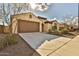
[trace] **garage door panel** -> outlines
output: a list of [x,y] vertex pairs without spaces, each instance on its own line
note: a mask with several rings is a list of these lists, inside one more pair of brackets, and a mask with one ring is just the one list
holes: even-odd
[[18,27],[19,27],[18,31],[21,32],[39,32],[39,23],[30,21],[26,21],[20,20],[19,21]]

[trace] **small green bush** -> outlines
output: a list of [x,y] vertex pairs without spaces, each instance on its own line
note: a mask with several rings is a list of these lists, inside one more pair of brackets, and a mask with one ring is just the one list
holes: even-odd
[[68,29],[63,29],[62,28],[61,33],[66,34],[69,32]]
[[52,31],[51,29],[48,30],[50,34]]
[[17,43],[16,37],[13,35],[7,35],[5,39],[6,39],[7,45],[12,45]]
[[0,41],[0,50],[1,50],[6,47],[6,41],[2,39]]
[[57,26],[52,26],[52,29],[53,31],[57,30]]
[[17,43],[16,37],[15,36],[11,34],[12,35],[8,35],[4,38],[6,39],[1,39],[0,42],[0,50],[1,50],[9,45],[13,45]]

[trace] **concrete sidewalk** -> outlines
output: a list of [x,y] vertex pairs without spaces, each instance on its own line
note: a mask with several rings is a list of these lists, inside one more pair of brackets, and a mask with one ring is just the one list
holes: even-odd
[[72,39],[64,37],[60,37],[58,38],[53,39],[55,40],[47,41],[47,40],[42,44],[41,45],[38,49],[35,50],[41,55],[44,56],[50,55],[50,54],[55,52],[56,50],[60,49],[60,48],[71,40]]
[[77,36],[68,43],[53,53],[50,54],[50,56],[79,56],[79,35]]

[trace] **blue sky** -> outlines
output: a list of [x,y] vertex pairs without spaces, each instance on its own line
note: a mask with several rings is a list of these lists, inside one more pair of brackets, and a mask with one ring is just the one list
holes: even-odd
[[[48,5],[48,9],[44,11],[37,11],[39,10],[33,11],[36,15],[43,16],[49,19],[57,18],[59,21],[64,21],[64,17],[68,16],[69,17],[74,16],[78,16],[78,4],[76,3],[50,3],[52,4]],[[11,5],[10,10],[11,13],[9,14],[13,14],[13,11],[12,6],[14,5],[10,4]],[[32,2],[32,7],[36,6],[35,5],[34,6]],[[5,10],[9,11],[7,9]],[[1,7],[1,3],[0,5]],[[7,3],[6,6],[7,7]]]
[[53,3],[49,6],[48,10],[44,11],[35,11],[36,14],[39,15],[46,17],[49,19],[58,18],[56,19],[63,20],[63,17],[70,16],[68,17],[74,16],[78,16],[78,4],[76,3]]

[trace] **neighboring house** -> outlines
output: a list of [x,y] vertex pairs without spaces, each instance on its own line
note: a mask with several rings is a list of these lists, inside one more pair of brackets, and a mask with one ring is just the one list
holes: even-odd
[[45,31],[44,29],[45,32],[49,32],[50,28],[51,30],[53,26],[56,26],[58,30],[59,28],[60,27],[58,22],[55,20],[52,21],[45,21],[44,23],[44,27]]
[[8,33],[9,32],[9,28],[7,24],[7,23],[4,22],[4,25],[2,21],[4,20],[0,19],[0,33]]
[[52,22],[52,26],[56,26],[57,28],[57,30],[63,29],[65,27],[64,23],[61,23],[55,20],[53,21]]
[[61,30],[65,28],[66,26],[65,27],[64,23],[58,23],[58,30]]
[[60,23],[55,20],[51,21],[45,21],[44,24],[44,30],[45,32],[49,32],[50,28],[51,30],[53,26],[54,28],[54,26],[58,29],[56,30],[60,30],[66,27],[65,26],[63,23]]
[[11,32],[17,34],[17,33],[30,32],[43,32],[43,26],[44,22],[42,21],[46,20],[46,19],[42,17],[38,17],[33,14],[30,12],[26,13],[24,13],[13,15],[11,17]]
[[8,26],[0,25],[0,33],[9,33],[9,27]]
[[50,21],[52,22],[52,26],[57,26],[58,22],[56,20],[52,20],[54,21]]

